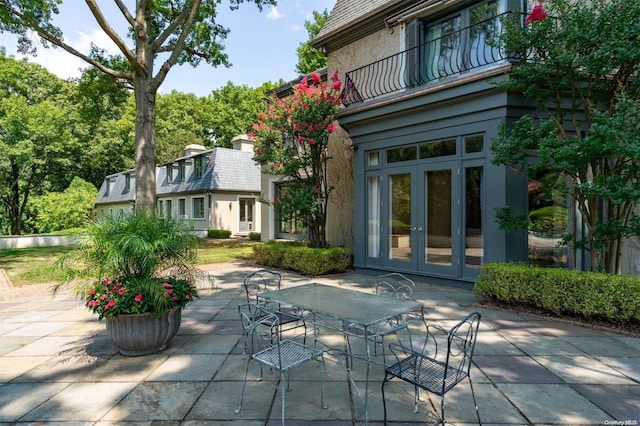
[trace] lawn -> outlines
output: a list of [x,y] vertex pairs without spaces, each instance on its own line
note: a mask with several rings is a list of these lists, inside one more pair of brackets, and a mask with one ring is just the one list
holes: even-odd
[[[67,247],[40,247],[36,248],[10,249],[0,250],[0,267],[4,269],[14,286],[21,286],[33,284],[39,284],[61,282],[65,276],[62,271],[54,268],[55,261],[73,248]],[[253,252],[253,246],[260,243],[256,241],[223,239],[203,239],[202,245],[197,252],[197,263],[202,265],[206,264],[230,262],[251,259]]]

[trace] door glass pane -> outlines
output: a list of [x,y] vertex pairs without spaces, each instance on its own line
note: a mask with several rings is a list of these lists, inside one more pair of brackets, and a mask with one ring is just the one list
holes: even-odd
[[411,173],[406,174],[389,175],[389,192],[390,196],[389,211],[389,230],[391,228],[389,245],[390,249],[389,254],[389,259],[402,260],[411,260]]
[[470,267],[480,267],[483,257],[483,238],[482,219],[483,167],[472,167],[465,169],[465,266]]
[[368,257],[378,258],[380,254],[380,180],[379,176],[370,176],[368,180],[367,199],[367,219],[368,227],[367,231],[368,235],[367,254]]
[[425,212],[426,224],[425,247],[425,263],[451,266],[452,262],[452,207],[451,203],[452,179],[452,173],[450,169],[430,171],[425,173]]

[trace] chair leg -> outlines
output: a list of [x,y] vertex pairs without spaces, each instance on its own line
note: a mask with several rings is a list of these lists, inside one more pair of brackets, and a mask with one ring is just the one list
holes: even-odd
[[326,363],[323,355],[321,355],[321,361],[323,365],[323,375],[321,383],[321,408],[324,409],[328,409],[328,406],[325,405],[324,400],[324,391],[326,376]]
[[282,426],[285,426],[285,390],[284,375],[282,371],[280,371],[281,392],[281,418]]
[[479,414],[479,410],[475,395],[473,386],[470,375],[468,376],[471,389],[472,395],[474,402],[474,404],[479,425],[482,425],[481,420]]
[[384,388],[389,379],[387,374],[385,374],[385,377],[382,383],[381,387],[382,399],[383,403],[384,421],[384,425],[386,426],[387,424],[387,411],[385,395]]
[[445,410],[444,401],[445,397],[444,393],[441,397],[441,414],[442,426],[445,426]]
[[246,385],[248,373],[250,359],[247,363],[245,370],[245,373],[243,385],[241,392],[241,396],[240,401],[238,408],[234,411],[235,413],[236,414],[241,413],[240,412],[242,408],[244,396]]

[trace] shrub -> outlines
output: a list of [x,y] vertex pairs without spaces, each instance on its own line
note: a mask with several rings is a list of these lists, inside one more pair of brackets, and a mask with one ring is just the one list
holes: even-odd
[[308,247],[301,243],[285,242],[269,242],[258,246],[254,246],[254,256],[258,264],[270,267],[281,268],[295,271],[305,275],[313,276],[346,271],[350,268],[352,262],[350,250],[343,248],[316,248]]
[[250,232],[249,235],[250,240],[255,241],[260,241],[261,239],[261,233],[259,232]]
[[515,305],[529,306],[539,308],[557,315],[576,315],[588,319],[596,319],[617,322],[640,321],[640,278],[609,274],[550,268],[542,268],[519,264],[489,263],[483,265],[478,281],[474,284],[474,291],[478,296]]
[[231,231],[222,229],[215,229],[211,230],[208,230],[208,236],[209,238],[220,239],[226,239],[230,237],[231,235]]

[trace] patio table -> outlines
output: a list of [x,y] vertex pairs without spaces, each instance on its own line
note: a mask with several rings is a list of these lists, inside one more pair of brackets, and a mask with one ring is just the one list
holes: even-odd
[[[363,357],[358,354],[348,353],[348,357],[363,358],[366,362],[366,376],[364,393],[362,393],[350,375],[347,368],[340,362],[361,401],[364,405],[365,424],[368,424],[368,400],[369,374],[372,361],[370,344],[374,343],[375,325],[382,321],[390,320],[399,316],[415,312],[421,312],[423,305],[419,302],[379,296],[374,294],[317,283],[311,283],[274,291],[260,293],[258,296],[263,299],[295,307],[307,313],[304,317],[316,326],[333,328],[327,320],[338,320],[340,324],[345,324],[349,326],[356,326],[364,331],[361,336],[365,341],[366,352]],[[346,327],[340,327],[339,332],[348,333]]]

